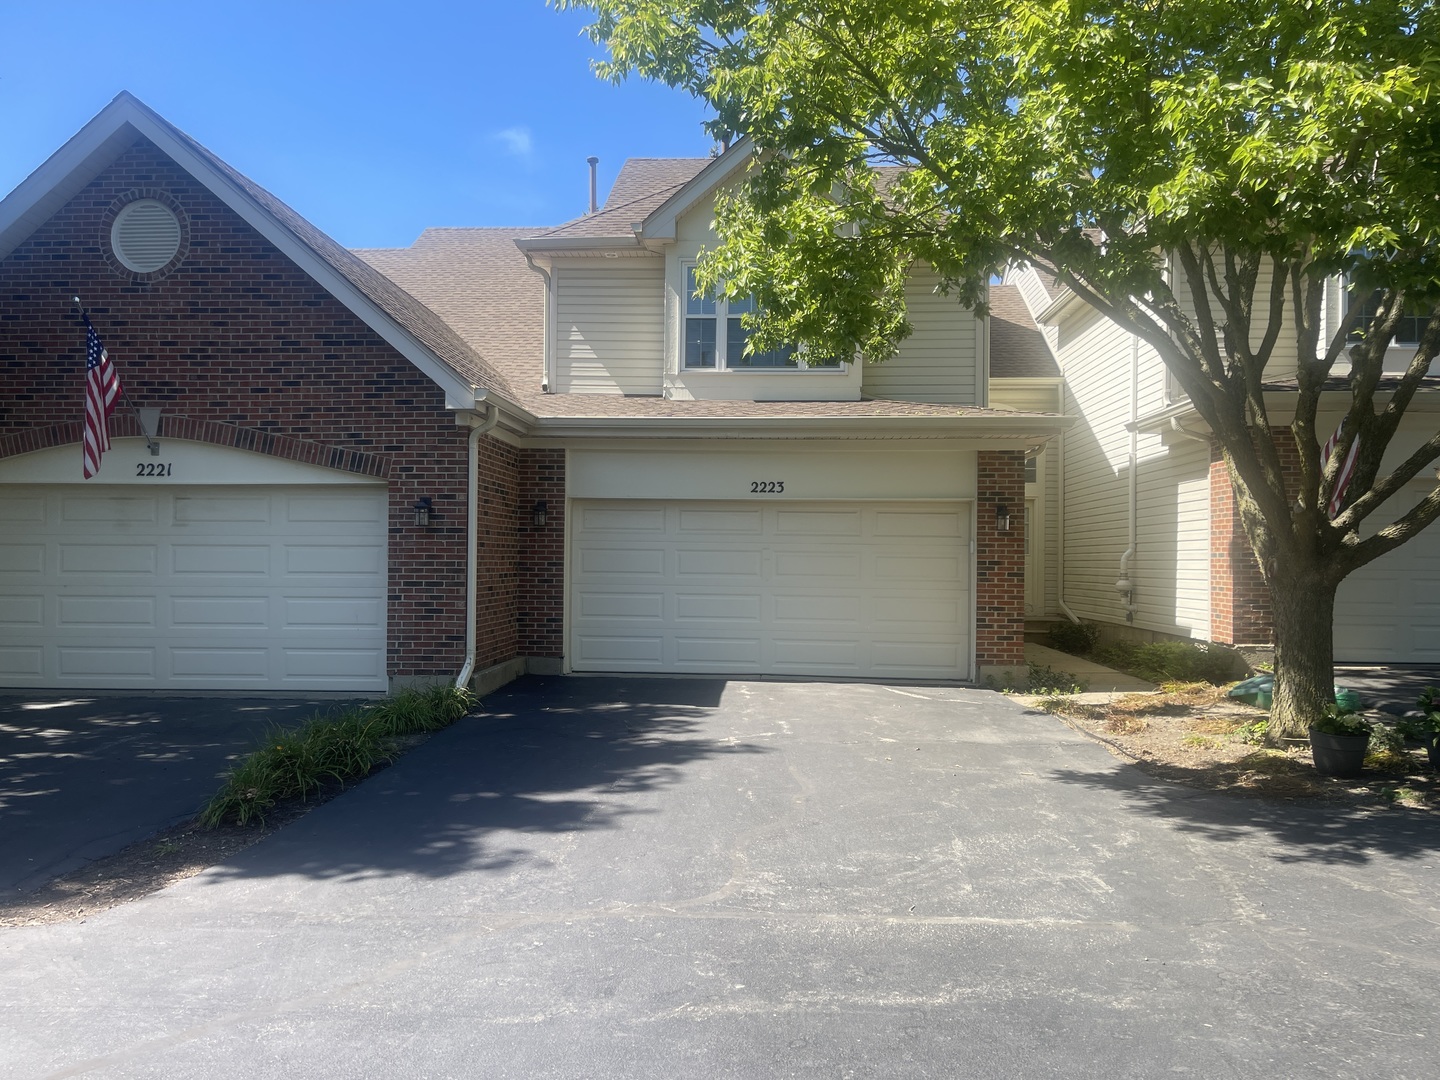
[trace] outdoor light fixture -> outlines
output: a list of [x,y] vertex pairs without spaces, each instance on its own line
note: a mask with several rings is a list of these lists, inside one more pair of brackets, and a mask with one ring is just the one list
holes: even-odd
[[1008,508],[1004,503],[996,505],[996,523],[998,531],[1009,531],[1010,525],[1010,513]]
[[539,527],[545,526],[548,514],[548,505],[546,501],[540,500],[535,503],[532,509],[532,519],[534,526]]
[[415,525],[422,528],[430,526],[433,512],[433,505],[431,497],[420,497],[413,506],[415,517]]

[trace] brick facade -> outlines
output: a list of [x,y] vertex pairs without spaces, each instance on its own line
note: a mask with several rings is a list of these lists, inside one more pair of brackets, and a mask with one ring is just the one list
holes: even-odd
[[[1025,533],[1025,497],[1024,452],[1019,450],[983,451],[977,455],[976,594],[976,663],[979,668],[1024,667]],[[1009,529],[999,530],[996,507],[1002,505],[1009,510]]]
[[[518,646],[522,655],[560,660],[564,651],[563,619],[565,570],[564,557],[566,491],[565,474],[566,455],[564,450],[527,451],[520,471],[520,549],[519,553]],[[540,502],[546,503],[547,518],[543,526],[533,525],[533,507]]]
[[[1210,579],[1211,641],[1230,645],[1260,645],[1273,642],[1273,628],[1268,588],[1240,520],[1234,489],[1216,443],[1212,445],[1209,479],[1210,487]],[[1274,432],[1274,440],[1287,481],[1293,482],[1299,473],[1298,452],[1288,428]]]
[[[464,657],[467,437],[432,382],[198,182],[141,139],[0,263],[0,456],[78,441],[83,406],[84,335],[70,297],[81,295],[135,405],[163,409],[159,437],[205,441],[369,475],[387,481],[390,505],[388,666],[391,676],[453,676]],[[515,655],[516,570],[514,525],[520,452],[487,436],[482,439],[480,666]],[[135,276],[114,263],[108,249],[108,225],[117,207],[136,192],[159,193],[184,211],[183,257],[167,272]],[[411,506],[421,495],[433,498],[437,513],[430,529],[415,528]],[[115,435],[139,434],[133,417],[122,407],[112,420]]]

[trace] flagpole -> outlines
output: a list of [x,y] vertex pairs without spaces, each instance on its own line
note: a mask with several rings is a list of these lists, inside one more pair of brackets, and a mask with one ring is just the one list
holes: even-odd
[[[134,413],[139,427],[146,442],[151,456],[159,456],[159,444],[153,440],[147,428],[143,417],[140,411],[128,394],[126,387],[126,380],[120,379],[121,396]],[[88,310],[84,306],[79,296],[72,296],[74,303],[81,313],[83,324],[84,318],[88,316]]]

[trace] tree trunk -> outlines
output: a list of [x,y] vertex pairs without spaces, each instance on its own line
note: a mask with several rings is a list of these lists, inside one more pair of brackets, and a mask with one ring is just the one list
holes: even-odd
[[1272,737],[1304,738],[1310,725],[1333,700],[1333,620],[1336,584],[1315,573],[1281,573],[1270,584],[1275,646],[1275,688],[1268,730]]

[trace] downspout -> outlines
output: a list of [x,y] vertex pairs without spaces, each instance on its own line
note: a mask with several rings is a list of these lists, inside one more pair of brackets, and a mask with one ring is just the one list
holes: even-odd
[[492,402],[485,402],[486,410],[484,419],[478,422],[470,418],[472,425],[467,442],[467,499],[468,505],[466,543],[467,554],[466,573],[466,653],[462,668],[455,680],[455,688],[460,689],[467,688],[474,674],[477,649],[476,621],[478,614],[478,484],[479,478],[478,445],[481,437],[494,428],[500,417],[499,407]]
[[[1061,432],[1059,439],[1059,462],[1057,527],[1060,540],[1057,553],[1057,603],[1060,610],[1074,624],[1080,624],[1081,620],[1068,605],[1064,597],[1065,587],[1064,559],[1065,543],[1064,513],[1065,509],[1065,472],[1066,432]],[[1063,387],[1060,391],[1061,396],[1060,411],[1064,412]]]
[[1139,335],[1132,335],[1131,366],[1131,392],[1129,434],[1128,546],[1120,558],[1119,578],[1116,583],[1116,590],[1124,596],[1127,623],[1133,623],[1136,609],[1134,601],[1134,585],[1130,578],[1129,567],[1136,552],[1137,541],[1138,491],[1138,464],[1139,350]]
[[554,307],[554,284],[552,271],[537,264],[530,252],[525,252],[525,258],[530,268],[541,275],[545,284],[545,304],[542,337],[542,374],[541,389],[543,393],[550,393],[554,384],[553,377],[553,338],[552,327]]

